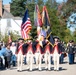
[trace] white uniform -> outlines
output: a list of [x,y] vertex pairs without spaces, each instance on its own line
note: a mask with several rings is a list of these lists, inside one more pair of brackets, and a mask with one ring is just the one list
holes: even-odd
[[22,71],[23,59],[23,55],[21,51],[22,50],[20,50],[17,56],[17,70]]
[[50,70],[51,60],[50,59],[52,54],[50,54],[50,47],[49,46],[51,45],[46,45],[44,57],[45,59],[45,69],[49,68],[47,69]]
[[31,42],[28,46],[27,53],[26,55],[28,68],[26,69],[30,69],[28,70],[32,71],[33,57],[33,53],[32,44]]
[[54,70],[59,70],[59,61],[60,53],[58,53],[59,51],[58,50],[58,46],[57,44],[54,48],[53,56],[54,64]]
[[37,67],[40,71],[41,69],[41,60],[42,56],[40,48],[40,45],[38,44],[37,43],[35,55],[36,61],[36,69]]
[[43,30],[42,29],[41,27],[38,27],[37,34],[38,32],[38,39],[37,37],[38,43],[36,47],[36,51],[35,55],[36,59],[36,65],[40,71],[41,69],[41,61],[42,59],[43,50],[42,46],[43,48],[43,43],[42,43],[44,40],[45,35],[46,37],[45,33],[47,33]]
[[18,43],[17,52],[16,50],[17,58],[17,69],[18,71],[22,71],[23,59],[23,52],[22,47],[23,43],[19,44]]

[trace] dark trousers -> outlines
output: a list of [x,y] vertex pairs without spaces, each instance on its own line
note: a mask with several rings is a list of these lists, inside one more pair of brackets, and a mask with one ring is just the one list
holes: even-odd
[[10,57],[5,57],[5,67],[10,68],[11,57],[10,59]]
[[2,62],[2,58],[0,56],[0,69],[2,69],[3,63]]
[[75,54],[73,54],[73,64],[75,59]]
[[3,65],[3,61],[1,57],[0,58],[0,70],[4,70],[5,69],[5,65]]
[[69,64],[73,64],[74,62],[74,54],[68,54],[69,60]]
[[61,54],[60,59],[60,64],[62,64],[64,60],[64,54]]

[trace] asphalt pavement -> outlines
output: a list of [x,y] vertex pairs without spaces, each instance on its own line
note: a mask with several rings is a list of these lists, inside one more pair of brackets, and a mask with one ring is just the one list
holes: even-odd
[[42,71],[38,71],[35,67],[37,66],[34,64],[33,65],[33,71],[31,72],[26,69],[27,67],[27,65],[23,65],[23,71],[21,72],[17,72],[17,67],[12,67],[9,69],[4,70],[0,70],[0,75],[76,75],[76,57],[75,60],[75,64],[73,64],[69,65],[68,62],[68,57],[65,57],[64,59],[64,63],[62,64],[60,64],[60,70],[59,71],[55,71],[53,70],[54,66],[52,64],[51,66],[51,70],[49,71],[45,69],[45,63],[42,64]]

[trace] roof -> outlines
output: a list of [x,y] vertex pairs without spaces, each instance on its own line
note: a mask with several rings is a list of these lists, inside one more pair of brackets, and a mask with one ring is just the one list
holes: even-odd
[[14,18],[14,16],[9,12],[5,9],[3,7],[2,11],[3,10],[2,14],[2,18]]
[[17,16],[18,17],[15,17],[9,12],[5,9],[3,7],[2,11],[3,9],[2,16],[3,19],[10,18],[11,18],[15,20],[22,20],[22,18]]

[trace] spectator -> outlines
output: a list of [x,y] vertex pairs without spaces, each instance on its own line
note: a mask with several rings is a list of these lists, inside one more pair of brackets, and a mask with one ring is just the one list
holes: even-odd
[[6,50],[4,55],[5,57],[5,66],[6,68],[10,68],[10,64],[12,55],[12,51],[10,49],[10,44],[6,44]]
[[0,51],[0,56],[1,60],[0,63],[2,60],[1,67],[3,67],[5,66],[5,62],[4,55],[6,51],[6,49],[5,44]]
[[65,50],[64,42],[59,43],[61,44],[62,50],[61,49],[62,52],[60,58],[60,64],[61,64],[64,62],[64,58]]
[[74,55],[75,53],[74,42],[75,41],[71,40],[67,48],[68,55],[69,59],[69,64],[73,64],[74,62]]
[[16,50],[16,47],[14,42],[12,42],[12,44],[10,48],[10,49],[12,52],[13,53],[12,57],[11,61],[12,59],[12,65],[15,66],[16,66],[16,61],[17,59],[15,54]]

